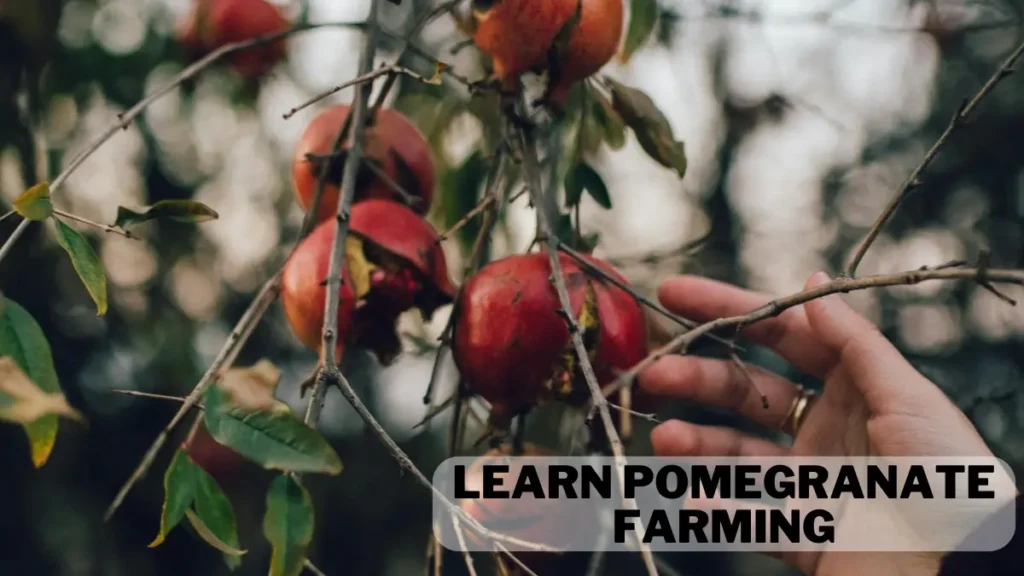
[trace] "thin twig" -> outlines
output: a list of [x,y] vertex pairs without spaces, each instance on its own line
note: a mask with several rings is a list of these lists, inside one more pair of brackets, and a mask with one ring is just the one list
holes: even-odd
[[396,193],[397,193],[404,203],[412,207],[417,207],[422,203],[422,199],[408,191],[393,179],[375,162],[367,160],[364,164],[383,182]]
[[743,315],[722,318],[707,322],[678,336],[662,347],[654,351],[632,368],[624,372],[612,383],[604,388],[608,395],[623,386],[628,386],[638,374],[666,355],[685,351],[695,339],[710,332],[728,329],[739,330],[757,322],[778,316],[789,309],[832,294],[843,293],[866,289],[903,285],[913,285],[930,280],[973,280],[978,283],[989,282],[1016,284],[1024,286],[1024,270],[938,267],[913,270],[895,274],[870,276],[859,278],[839,277],[830,282],[811,289],[773,300]]
[[458,540],[469,576],[477,576],[477,574],[471,554],[466,543],[464,533],[459,520],[457,516],[453,514],[451,517],[454,530]]
[[885,226],[895,213],[902,202],[911,192],[922,184],[921,177],[956,131],[963,126],[985,97],[989,95],[1000,82],[1013,73],[1013,67],[1024,53],[1024,42],[1022,42],[1010,55],[974,96],[957,110],[942,134],[898,191],[875,222],[864,239],[858,246],[853,256],[845,268],[844,275],[852,278],[864,257]]
[[[295,33],[308,30],[331,27],[361,27],[365,24],[361,22],[342,22],[300,25],[281,32],[223,45],[190,65],[123,113],[118,114],[118,119],[77,154],[49,185],[51,194],[60,189],[69,176],[103,145],[119,132],[128,128],[134,120],[138,116],[152,103],[169,93],[183,82],[195,76],[220,60],[234,53],[252,49],[281,39]],[[17,241],[24,233],[31,221],[24,219],[0,248],[0,262],[8,255]]]
[[57,216],[71,220],[83,224],[100,229],[106,232],[120,235],[126,238],[137,240],[141,238],[132,234],[127,230],[117,227],[100,223],[63,211],[54,208],[53,213]]
[[315,576],[326,576],[326,574],[318,568],[307,558],[303,562],[303,567],[309,572]]
[[267,281],[235,327],[215,359],[193,390],[185,399],[178,411],[159,434],[142,458],[130,477],[122,487],[104,514],[104,521],[109,520],[122,503],[130,490],[145,474],[152,465],[159,451],[166,442],[171,432],[185,416],[192,407],[196,406],[205,392],[221,375],[223,370],[232,365],[243,345],[280,291],[280,272],[271,279]]
[[1,216],[0,217],[0,223],[1,223],[9,217],[17,213],[16,209],[12,209]]
[[[611,417],[607,400],[603,395],[583,340],[581,330],[573,314],[573,310],[559,256],[556,237],[545,207],[552,203],[553,189],[545,193],[542,185],[535,140],[529,130],[510,122],[514,126],[516,138],[523,160],[524,173],[538,217],[538,234],[544,241],[551,268],[551,280],[556,290],[562,309],[563,320],[567,323],[571,341],[579,360],[583,375],[601,419],[615,461],[620,483],[620,490],[624,490],[624,482],[626,462],[623,445]],[[641,541],[639,545],[648,573],[653,576],[658,573],[649,546]],[[626,508],[636,509],[635,501],[625,497],[624,491],[622,495]],[[520,106],[525,109],[524,101]],[[525,101],[525,96],[519,99]]]
[[[465,277],[470,277],[482,266],[485,255],[483,248],[497,220],[497,211],[504,202],[506,188],[503,184],[501,176],[506,158],[504,147],[499,147],[491,164],[491,170],[487,177],[487,183],[484,201],[480,203],[486,210],[482,224],[472,247],[466,269]],[[456,319],[456,315],[453,310],[441,335],[441,342],[432,372],[431,378],[424,396],[424,403],[430,405],[433,401],[433,397],[442,364],[451,347],[451,337]],[[462,282],[455,298],[456,303],[460,298],[466,282]],[[458,427],[457,421],[453,426]]]
[[[143,392],[135,390],[125,389],[110,389],[109,392],[114,393],[131,396],[170,401],[180,403],[184,403],[187,398],[170,395],[167,395]],[[201,405],[197,404],[196,407],[202,409]]]
[[478,215],[490,206],[495,200],[495,196],[487,195],[472,209],[468,212],[458,221],[448,229],[438,235],[437,243],[439,244],[447,239],[452,235],[466,226]]
[[[368,116],[367,109],[373,89],[373,82],[362,82],[355,94],[351,116],[352,132],[351,143],[346,156],[336,215],[336,224],[326,284],[324,320],[322,328],[321,369],[314,386],[305,417],[306,424],[313,428],[317,426],[324,403],[329,382],[326,375],[338,372],[337,343],[339,339],[337,319],[339,305],[345,253],[345,242],[350,228],[349,215],[354,200],[357,177],[363,154],[363,140]],[[359,65],[360,77],[365,76],[372,67],[376,53],[378,0],[371,0]]]
[[396,64],[385,64],[376,70],[362,74],[353,79],[334,86],[314,96],[291,109],[283,115],[283,119],[289,119],[300,111],[340,91],[353,86],[373,81],[384,75],[404,75],[426,83],[435,83],[433,79],[429,79],[418,73],[407,68],[402,67]]
[[[575,260],[589,273],[611,283],[629,294],[632,298],[678,324],[688,329],[696,327],[698,323],[671,312],[660,304],[644,296],[631,287],[590,262],[580,253],[556,239],[552,240],[557,243],[558,249],[564,252]],[[729,340],[710,334],[709,337],[727,346],[732,350],[736,348],[735,344]]]

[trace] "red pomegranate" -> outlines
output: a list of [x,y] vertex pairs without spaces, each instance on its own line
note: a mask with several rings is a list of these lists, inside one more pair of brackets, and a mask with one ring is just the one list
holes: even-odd
[[[457,304],[452,348],[456,363],[469,388],[492,404],[492,425],[504,430],[509,419],[539,402],[552,399],[578,403],[591,397],[582,375],[554,287],[550,283],[551,268],[547,254],[539,253],[509,257],[486,266],[467,283]],[[647,345],[646,318],[641,308],[629,294],[612,284],[588,274],[569,256],[561,254],[560,259],[574,314],[584,331],[584,340],[600,383],[608,383],[616,377],[616,371],[629,368],[645,356]],[[609,264],[588,256],[587,260],[621,281],[626,282]]]
[[[205,54],[227,44],[253,39],[262,36],[285,32],[290,25],[277,7],[264,0],[195,0],[190,16],[179,30],[179,40],[188,49],[197,54]],[[229,57],[235,68],[245,77],[259,77],[271,69],[287,55],[287,43],[283,39],[265,45],[238,52]]]
[[372,349],[383,363],[390,363],[400,350],[400,343],[394,328],[398,315],[407,310],[417,307],[428,321],[437,308],[452,302],[457,291],[449,276],[444,252],[438,242],[438,234],[426,220],[406,206],[388,200],[370,199],[353,206],[350,219],[350,234],[358,241],[348,255],[348,263],[356,285],[366,284],[367,288],[356,308],[354,337],[359,344]]
[[[389,364],[400,351],[400,343],[395,326],[398,315],[416,307],[428,320],[437,308],[453,301],[456,290],[449,277],[444,253],[437,241],[438,235],[428,222],[404,205],[386,200],[367,200],[353,207],[350,217],[350,231],[346,241],[344,278],[338,312],[339,358],[346,342],[373,350],[383,364]],[[334,219],[318,225],[293,254],[284,269],[282,297],[286,313],[294,332],[308,346],[316,350],[320,347],[325,294],[323,283],[327,275],[336,226]]]
[[[282,301],[286,315],[294,332],[301,342],[312,349],[317,350],[321,348],[326,295],[324,283],[328,276],[330,261],[336,226],[332,220],[319,225],[302,241],[286,264],[282,274]],[[347,267],[343,271],[343,281],[340,291],[339,307],[337,317],[338,333],[336,357],[340,359],[350,332],[356,297]]]
[[[389,178],[418,200],[413,208],[422,215],[430,209],[435,181],[434,164],[430,147],[420,130],[400,113],[390,109],[381,109],[372,123],[367,125],[364,143],[367,158],[378,166]],[[325,109],[308,124],[295,149],[292,166],[293,187],[298,201],[308,211],[313,201],[322,166],[349,114],[349,105],[337,105]],[[342,153],[331,158],[326,182],[317,216],[320,221],[333,217],[336,213],[345,155]],[[370,198],[401,200],[399,194],[368,166],[362,166],[357,179],[355,202]]]

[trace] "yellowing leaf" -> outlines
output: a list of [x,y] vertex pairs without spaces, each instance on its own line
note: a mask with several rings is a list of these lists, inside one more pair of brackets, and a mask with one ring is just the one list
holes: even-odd
[[377,267],[366,258],[364,250],[363,238],[353,235],[349,235],[346,239],[346,261],[354,290],[357,299],[361,298],[370,292],[371,286],[371,274]]
[[59,220],[55,219],[58,242],[70,256],[74,268],[97,306],[97,317],[105,314],[107,310],[107,287],[105,274],[101,261],[86,238],[78,232]]
[[284,404],[273,396],[280,379],[281,371],[269,361],[264,359],[253,366],[244,368],[234,368],[227,371],[216,384],[230,396],[230,401],[247,410],[274,410]]
[[61,393],[46,393],[33,383],[12,358],[3,356],[0,361],[0,420],[24,424],[28,424],[48,415],[58,415],[84,423],[84,417],[67,403],[65,396]]
[[239,556],[244,555],[247,551],[233,547],[222,541],[202,520],[196,513],[189,509],[185,513],[192,526],[203,540],[219,551],[232,556]]
[[442,84],[443,80],[443,73],[452,67],[450,65],[444,62],[440,61],[436,62],[433,76],[428,79],[422,80],[426,83],[436,85]]
[[13,206],[16,212],[25,218],[30,220],[39,221],[49,218],[53,213],[53,207],[50,198],[49,182],[42,182],[31,187],[14,200]]
[[[38,324],[27,311],[15,302],[0,296],[0,357],[10,357],[37,387],[48,393],[57,393],[61,392],[54,366],[51,350],[44,334]],[[33,463],[37,468],[43,466],[47,460],[55,443],[59,425],[59,421],[57,415],[46,415],[33,422],[25,424],[24,428],[29,439]],[[0,400],[5,396],[0,392]]]

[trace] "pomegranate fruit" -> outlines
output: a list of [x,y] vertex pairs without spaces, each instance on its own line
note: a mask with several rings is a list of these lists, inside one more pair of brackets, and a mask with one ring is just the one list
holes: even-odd
[[616,53],[623,28],[623,0],[473,0],[476,28],[473,39],[477,46],[492,57],[494,76],[505,90],[513,90],[519,76],[527,71],[548,68],[549,53],[559,32],[575,13],[578,1],[582,2],[580,19],[570,37],[562,62],[558,63],[557,80],[548,89],[548,99],[556,105],[563,106],[573,85],[601,69]]
[[[265,0],[195,0],[189,18],[179,30],[179,41],[190,51],[198,55],[207,53],[227,44],[253,39],[262,36],[284,32],[289,28],[289,24],[278,8]],[[238,72],[247,77],[259,77],[271,69],[287,55],[287,43],[282,39],[274,42],[232,54],[229,59]]]
[[[430,209],[435,181],[434,164],[430,147],[422,133],[402,113],[389,109],[381,109],[372,123],[367,125],[364,143],[366,158],[373,162],[393,181],[418,200],[412,208],[423,215]],[[328,175],[317,216],[320,221],[333,217],[336,213],[345,158],[343,152],[327,160],[337,135],[347,120],[350,110],[349,105],[336,105],[323,110],[308,124],[295,149],[292,166],[293,185],[297,200],[308,212],[313,201],[323,162],[329,161]],[[355,202],[371,198],[400,200],[400,195],[369,167],[363,165],[357,177]]]
[[[324,283],[328,276],[331,254],[336,226],[332,220],[319,225],[301,242],[287,262],[282,273],[282,288],[281,297],[285,313],[293,331],[301,342],[316,351],[321,348],[326,295]],[[339,309],[337,315],[338,332],[336,358],[341,358],[349,335],[356,301],[350,275],[346,266],[343,270],[343,281],[340,287]]]
[[[540,402],[553,399],[577,404],[589,398],[590,394],[578,362],[555,288],[550,282],[551,268],[547,254],[536,253],[509,257],[486,266],[466,284],[455,308],[456,318],[453,335],[453,352],[456,363],[469,389],[486,399],[492,406],[491,423],[495,428],[506,429],[510,419]],[[646,318],[640,306],[629,294],[603,279],[592,277],[570,256],[559,254],[573,310],[600,384],[608,383],[616,377],[617,371],[631,367],[645,356],[647,345]],[[587,260],[622,282],[626,281],[610,265],[587,255]]]
[[426,220],[405,205],[386,200],[370,199],[353,206],[350,218],[350,241],[347,259],[359,301],[355,312],[354,341],[373,350],[384,365],[390,363],[400,350],[400,343],[395,328],[397,317],[408,309],[417,308],[428,321],[436,309],[453,301],[457,291],[449,277],[445,256],[436,231]]
[[[444,253],[437,241],[438,235],[428,222],[404,205],[386,200],[368,200],[353,206],[345,248],[344,282],[341,287],[338,316],[338,355],[340,359],[345,342],[371,349],[382,363],[389,364],[400,351],[400,342],[396,330],[398,315],[415,307],[429,320],[436,309],[453,301],[456,290],[449,277]],[[314,349],[320,348],[325,299],[324,284],[328,272],[336,225],[332,220],[320,223],[301,244],[286,264],[282,279],[282,298],[286,314],[293,330],[302,342]]]

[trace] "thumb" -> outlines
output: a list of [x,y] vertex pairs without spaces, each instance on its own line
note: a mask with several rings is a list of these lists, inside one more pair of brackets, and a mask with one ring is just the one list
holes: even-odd
[[[804,306],[812,329],[823,344],[835,353],[837,364],[829,371],[844,370],[864,396],[869,408],[876,412],[896,406],[906,409],[908,402],[919,403],[920,395],[929,396],[934,388],[904,357],[894,345],[869,321],[854,310],[835,293],[809,302]],[[829,283],[831,279],[823,272],[816,272],[806,281],[805,289],[811,289]]]

